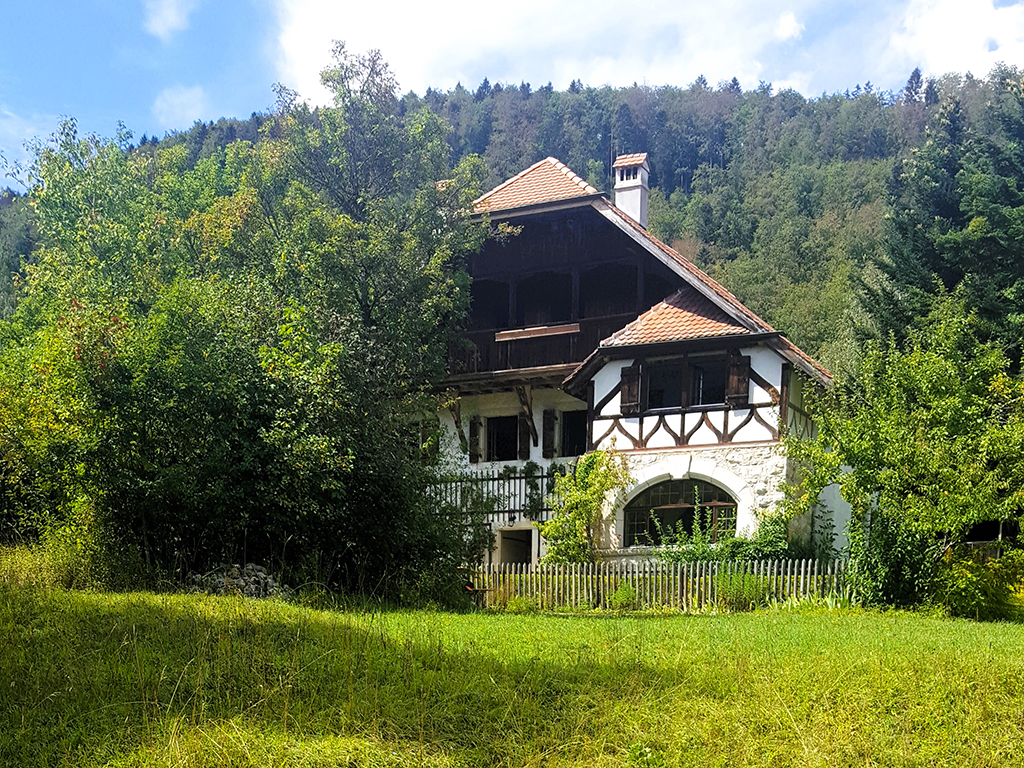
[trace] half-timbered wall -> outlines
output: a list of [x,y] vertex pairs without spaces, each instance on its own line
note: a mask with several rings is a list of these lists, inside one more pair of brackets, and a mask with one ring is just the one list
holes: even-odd
[[791,376],[788,390],[787,427],[790,433],[800,439],[816,437],[816,427],[810,415],[805,398],[806,393],[809,383],[803,375],[796,374]]
[[[646,394],[641,388],[639,414],[624,413],[621,390],[623,369],[639,365],[642,383],[645,362],[632,360],[608,362],[594,377],[594,412],[592,422],[592,439],[594,448],[609,448],[614,443],[616,450],[643,450],[706,446],[726,444],[760,443],[777,441],[779,437],[781,391],[783,387],[783,358],[771,349],[759,346],[739,350],[739,354],[750,359],[749,388],[746,403],[696,406],[685,405],[674,408],[645,409]],[[690,364],[698,364],[704,357],[694,355],[687,359]]]

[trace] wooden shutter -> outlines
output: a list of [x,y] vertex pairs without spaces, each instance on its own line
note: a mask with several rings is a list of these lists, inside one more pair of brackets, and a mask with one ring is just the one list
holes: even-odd
[[746,406],[749,400],[750,357],[736,354],[730,356],[728,372],[728,381],[726,395],[726,401],[729,406],[734,408]]
[[531,428],[530,419],[528,415],[520,413],[518,419],[518,458],[523,461],[528,461],[530,458],[531,436]]
[[635,365],[621,369],[620,410],[623,415],[637,415],[640,410],[640,367]]
[[552,409],[548,409],[543,412],[543,441],[542,454],[545,459],[550,459],[556,457],[555,437],[556,411]]
[[471,417],[469,424],[469,459],[470,463],[479,463],[481,459],[480,445],[481,429],[481,419],[477,414]]

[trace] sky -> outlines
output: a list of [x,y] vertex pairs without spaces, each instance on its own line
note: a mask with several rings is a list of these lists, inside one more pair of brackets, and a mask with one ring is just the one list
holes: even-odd
[[763,81],[811,96],[846,90],[869,82],[880,89],[900,90],[915,65],[927,76],[969,71],[983,77],[997,61],[1024,67],[1024,1],[988,0],[716,0],[517,0],[515,4],[434,2],[289,0],[8,0],[0,27],[0,153],[9,164],[29,158],[25,143],[51,136],[62,117],[74,117],[83,131],[112,137],[121,122],[138,137],[188,129],[194,121],[247,116],[273,106],[272,84],[281,82],[315,104],[328,101],[318,73],[328,64],[333,40],[344,40],[351,51],[380,50],[396,74],[402,91],[476,86],[483,81],[565,87],[575,78],[587,85],[687,85],[703,74],[711,85],[736,76],[745,90]]

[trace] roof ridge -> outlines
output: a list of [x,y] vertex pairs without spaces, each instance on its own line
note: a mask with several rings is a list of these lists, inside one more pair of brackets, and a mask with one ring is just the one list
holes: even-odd
[[[657,335],[664,335],[667,328],[664,324],[675,325],[680,317],[700,318],[714,326],[716,330],[706,327],[702,330],[691,327],[684,336],[658,339],[664,341],[722,335],[726,329],[732,329],[742,334],[751,334],[750,330],[733,318],[714,302],[690,285],[686,284],[601,342],[599,347],[630,346],[647,342],[639,340],[653,328],[658,328]],[[680,332],[680,328],[675,328],[672,333]]]
[[565,164],[553,157],[547,157],[546,161],[553,161],[554,166],[566,176],[571,181],[581,188],[586,194],[598,194],[598,190],[583,179]]
[[[620,338],[628,332],[633,327],[639,324],[655,312],[660,307],[667,304],[668,299],[677,296],[689,286],[684,286],[679,289],[669,296],[655,304],[636,318],[628,323],[620,329],[612,333],[609,339],[615,339]],[[605,340],[602,340],[599,345],[603,345]]]

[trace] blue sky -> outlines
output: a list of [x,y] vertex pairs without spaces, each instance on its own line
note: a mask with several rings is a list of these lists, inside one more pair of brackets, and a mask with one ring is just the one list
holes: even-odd
[[244,116],[272,105],[272,84],[281,81],[315,103],[326,99],[317,72],[328,63],[332,39],[345,39],[352,50],[379,48],[393,67],[403,90],[476,85],[483,80],[565,87],[575,77],[590,85],[688,84],[702,73],[712,84],[736,76],[748,90],[762,80],[812,96],[870,82],[883,89],[900,89],[915,65],[930,76],[969,71],[982,76],[998,61],[1024,66],[1024,0],[909,0],[846,2],[807,0],[565,0],[519,0],[515,4],[433,2],[282,0],[53,0],[43,3],[10,2],[3,12],[3,62],[0,66],[0,153],[10,161],[25,158],[24,141],[51,134],[61,116],[75,116],[83,130],[111,136],[121,120],[138,136],[188,128],[194,120]]

